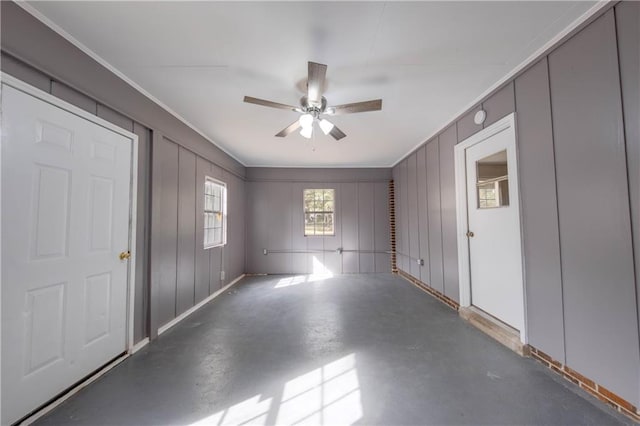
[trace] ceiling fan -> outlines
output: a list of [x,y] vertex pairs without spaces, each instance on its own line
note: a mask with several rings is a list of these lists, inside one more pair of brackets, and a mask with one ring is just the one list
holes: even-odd
[[300,99],[300,106],[298,107],[247,96],[244,97],[244,102],[273,108],[289,110],[301,113],[300,118],[274,136],[279,137],[284,137],[299,129],[302,136],[306,138],[311,138],[313,133],[313,125],[316,121],[325,135],[331,135],[336,141],[343,138],[347,135],[328,120],[321,116],[326,115],[330,116],[371,111],[377,111],[382,109],[382,100],[379,99],[333,106],[327,106],[327,100],[323,95],[327,65],[312,62],[308,62],[307,94]]

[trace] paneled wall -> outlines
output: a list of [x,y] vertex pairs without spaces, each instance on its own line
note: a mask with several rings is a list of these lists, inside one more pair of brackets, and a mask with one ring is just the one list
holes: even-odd
[[452,147],[456,140],[456,128],[452,125],[441,135],[429,141],[397,165],[394,169],[394,179],[398,196],[396,201],[397,233],[397,255],[399,268],[452,299],[458,300],[457,271],[457,245],[455,233],[455,207],[454,168]]
[[[247,235],[246,250],[247,256],[246,273],[286,273],[366,273],[390,271],[390,241],[389,230],[388,185],[391,176],[390,169],[272,169],[248,168],[247,173]],[[303,189],[335,188],[335,236],[304,236],[303,199]]]
[[[243,273],[244,265],[244,204],[245,200],[244,181],[165,137],[156,137],[153,144],[152,163],[153,171],[151,229],[151,281],[153,285],[151,295],[155,307],[151,311],[151,323],[162,326],[218,290]],[[226,246],[204,249],[204,225],[203,221],[204,185],[206,175],[227,183],[228,210],[227,241]]]
[[[640,340],[638,328],[638,288],[637,284],[639,241],[640,136],[639,103],[640,2],[620,2],[559,45],[395,166],[397,224],[399,268],[452,298],[458,295],[453,148],[456,144],[510,113],[516,111],[526,300],[529,343],[636,405],[640,402]],[[484,125],[473,124],[473,116],[479,108],[488,112]],[[416,269],[417,259],[424,259],[424,266]]]
[[[197,133],[12,2],[1,2],[1,64],[2,71],[138,135],[138,181],[136,259],[136,282],[134,306],[134,341],[138,342],[148,335],[154,336],[160,323],[150,323],[150,310],[159,309],[165,321],[210,294],[220,283],[209,279],[212,273],[209,268],[226,271],[226,282],[242,273],[244,264],[244,167]],[[194,199],[199,202],[193,182],[201,174],[195,175],[194,159],[210,168],[212,164],[217,164],[218,175],[228,182],[229,191],[241,196],[229,198],[230,208],[236,213],[229,225],[229,232],[238,237],[230,240],[223,253],[218,253],[219,263],[206,261],[206,270],[202,265],[205,255],[190,247],[194,226],[197,233],[200,219],[196,214]],[[162,219],[162,226],[151,229],[150,198],[152,189],[158,198],[153,201],[169,209]],[[149,240],[152,232],[156,240],[173,242],[150,257]],[[194,252],[199,262],[190,270],[188,259]],[[190,281],[202,283],[195,293],[189,286]],[[178,181],[182,182],[183,189],[189,186],[192,190],[178,193]],[[152,177],[151,151],[156,152],[153,162],[156,166]],[[150,275],[159,276],[159,280],[150,279]],[[172,207],[181,205],[180,211]],[[166,137],[180,144],[171,143]]]

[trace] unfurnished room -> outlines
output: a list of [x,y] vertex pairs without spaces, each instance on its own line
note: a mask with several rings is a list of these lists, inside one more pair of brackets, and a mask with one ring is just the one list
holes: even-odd
[[0,425],[185,425],[633,425],[640,419],[640,1],[40,1],[0,0],[0,277]]

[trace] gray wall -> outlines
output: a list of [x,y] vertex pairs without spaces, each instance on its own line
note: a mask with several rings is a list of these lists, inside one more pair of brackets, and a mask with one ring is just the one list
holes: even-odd
[[[309,169],[247,168],[247,210],[246,273],[315,273],[321,265],[333,273],[365,273],[390,271],[390,246],[388,199],[388,184],[391,177],[390,169]],[[304,237],[303,204],[303,190],[311,188],[333,188],[336,192],[335,215],[335,235],[323,237],[317,236]],[[336,252],[340,247],[344,250],[342,254]],[[268,255],[263,254],[264,249],[268,249]]]
[[[528,332],[530,344],[592,379],[636,405],[640,402],[640,368],[637,283],[639,242],[640,155],[639,82],[640,2],[622,2],[611,8],[548,53],[394,167],[393,173],[396,184],[399,268],[452,298],[457,297],[454,179],[452,174],[454,145],[516,110]],[[484,125],[474,125],[472,116],[480,107],[488,113]],[[425,258],[425,266],[416,272],[413,259]],[[409,200],[417,189],[417,206]],[[420,239],[417,252],[411,238]],[[413,163],[418,165],[417,173],[412,172]]]
[[453,147],[457,141],[457,130],[455,126],[450,126],[440,135],[432,139],[397,165],[393,170],[397,196],[396,209],[398,242],[397,246],[398,268],[454,300],[458,300],[458,276],[455,205],[455,192]]
[[[224,170],[165,137],[157,137],[153,144],[152,161],[153,174],[151,228],[151,280],[152,284],[151,295],[155,309],[151,308],[151,325],[162,326],[210,295],[216,292],[244,272],[244,205],[245,201],[244,180]],[[204,184],[206,175],[227,183],[228,203],[227,245],[204,250],[203,220]]]
[[[219,283],[210,281],[209,261],[204,273],[199,262],[193,271],[177,267],[175,255],[171,262],[171,254],[180,255],[181,266],[189,256],[189,238],[185,236],[194,229],[193,218],[200,220],[191,206],[196,193],[194,188],[187,194],[181,194],[180,202],[185,204],[175,214],[176,223],[170,223],[170,218],[162,217],[162,226],[151,222],[151,192],[160,198],[152,202],[170,206],[179,201],[172,198],[176,183],[173,178],[182,177],[182,182],[193,178],[187,170],[194,158],[216,166],[236,196],[229,199],[237,215],[228,228],[236,236],[219,255],[218,269],[227,271],[227,280],[243,273],[244,257],[243,180],[245,169],[242,165],[123,81],[12,2],[1,2],[1,70],[36,87],[136,134],[139,138],[137,234],[134,338],[136,342],[149,335],[154,336],[160,323],[156,319],[170,319],[168,305],[176,304],[175,312],[181,312],[188,306],[208,295]],[[149,241],[151,235],[160,240],[177,237],[178,230],[181,237],[174,247],[162,247],[159,252],[150,254]],[[196,282],[207,281],[192,299],[186,285],[197,272],[201,274]],[[152,165],[179,159],[183,168],[152,170]],[[172,292],[167,274],[178,271],[181,285]],[[178,142],[180,146],[170,147],[169,139]],[[151,154],[157,144],[157,152],[152,162]],[[154,310],[160,311],[151,316]]]

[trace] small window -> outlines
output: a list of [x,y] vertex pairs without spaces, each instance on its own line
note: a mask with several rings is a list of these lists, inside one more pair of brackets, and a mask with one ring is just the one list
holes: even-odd
[[507,159],[507,152],[505,150],[479,160],[476,167],[477,171],[477,200],[479,209],[485,209],[492,208],[509,206],[508,168]]
[[335,193],[335,189],[304,189],[304,236],[331,236],[335,235],[334,221]]
[[204,188],[204,249],[225,245],[226,241],[227,209],[227,192],[225,184],[210,177],[206,177]]

